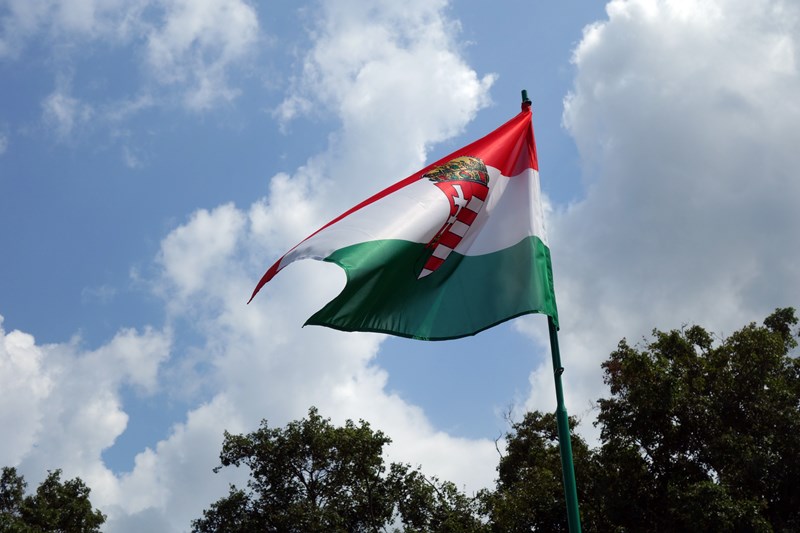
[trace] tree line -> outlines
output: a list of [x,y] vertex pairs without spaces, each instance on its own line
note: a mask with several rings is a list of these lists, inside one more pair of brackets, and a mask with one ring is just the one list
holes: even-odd
[[[587,532],[800,532],[800,362],[795,354],[798,321],[792,308],[777,309],[760,324],[750,323],[727,337],[717,337],[698,325],[670,331],[653,330],[651,337],[632,345],[624,338],[601,366],[609,395],[596,401],[600,443],[592,447],[574,431],[572,445],[583,529]],[[420,467],[386,461],[382,452],[391,439],[362,420],[337,427],[312,407],[305,418],[274,428],[265,421],[251,434],[225,434],[218,468],[247,467],[250,477],[245,487],[230,486],[228,494],[210,505],[190,526],[194,533],[227,532],[382,532],[500,533],[567,531],[557,430],[554,414],[534,411],[510,426],[498,464],[495,486],[468,495],[452,482],[425,475]],[[88,490],[79,479],[61,483],[56,470],[32,496],[24,496],[24,480],[6,467],[0,487],[0,531],[98,531],[105,517],[88,503]],[[76,528],[53,525],[69,516]],[[70,511],[52,511],[61,504]]]
[[[671,331],[654,330],[650,338],[632,345],[624,338],[601,366],[610,395],[597,401],[600,446],[592,447],[573,432],[573,453],[584,532],[700,531],[800,532],[800,362],[791,353],[797,346],[794,308],[777,309],[759,325],[751,323],[725,338],[717,338],[699,325]],[[419,468],[383,461],[382,449],[391,440],[362,421],[336,428],[312,407],[307,418],[273,429],[264,421],[256,432],[244,435],[225,434],[220,468],[246,466],[251,474],[246,488],[231,487],[229,495],[212,504],[192,525],[194,533],[226,531],[327,532],[551,532],[567,531],[557,430],[554,413],[530,412],[511,427],[498,465],[496,486],[468,496],[452,483],[425,476]]]

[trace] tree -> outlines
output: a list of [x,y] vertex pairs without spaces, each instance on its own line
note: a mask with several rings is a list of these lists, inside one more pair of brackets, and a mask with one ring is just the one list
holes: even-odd
[[51,471],[33,495],[25,496],[25,489],[27,485],[22,476],[18,475],[15,468],[4,467],[0,479],[0,532],[21,532],[28,533],[51,532],[70,532],[83,533],[100,532],[100,527],[105,521],[105,516],[99,511],[93,509],[89,499],[90,489],[78,478],[61,482],[61,470]]
[[13,531],[22,529],[21,510],[24,500],[26,484],[22,476],[18,476],[15,468],[4,467],[0,476],[0,532]]
[[489,532],[486,526],[479,518],[479,505],[475,498],[471,498],[459,491],[454,483],[447,481],[442,482],[436,478],[428,479],[418,470],[410,471],[406,466],[392,465],[400,474],[394,477],[400,480],[400,495],[398,503],[398,511],[404,525],[403,532],[408,533],[472,533]]
[[[779,532],[800,531],[800,492],[795,485],[800,476],[800,361],[791,354],[797,346],[797,320],[793,308],[777,309],[760,326],[752,323],[722,339],[697,326],[664,332],[654,329],[652,337],[633,347],[624,338],[601,366],[610,395],[598,400],[600,447],[592,448],[573,432],[572,449],[584,532]],[[382,448],[390,439],[363,422],[335,428],[312,408],[308,418],[273,430],[264,422],[257,432],[239,436],[225,434],[221,465],[248,465],[252,474],[247,490],[234,488],[193,523],[195,532],[226,531],[384,531],[394,525],[406,532],[490,532],[567,531],[567,525],[555,415],[530,412],[507,433],[495,488],[470,499],[450,483],[429,478],[405,464],[383,464]]]
[[652,531],[674,529],[686,531],[795,531],[800,529],[800,492],[795,488],[800,471],[800,362],[789,353],[798,345],[790,330],[798,323],[793,308],[775,310],[760,327],[752,323],[715,344],[712,336],[700,326],[667,332],[653,331],[653,340],[643,347],[631,347],[624,339],[603,366],[612,397],[599,400],[602,449],[600,456],[607,488],[604,506],[611,520],[626,531]]
[[[513,423],[511,430],[506,436],[506,450],[499,460],[497,485],[495,491],[485,490],[479,494],[482,512],[487,516],[492,531],[509,533],[537,531],[568,532],[564,494],[562,471],[556,419],[554,413],[527,412],[521,422]],[[579,500],[583,503],[592,499],[596,466],[595,456],[583,439],[573,432],[578,420],[570,416],[571,441],[576,474]],[[581,509],[584,520],[592,525],[585,531],[598,531],[597,525],[603,517],[594,515],[589,507],[584,505]]]
[[[750,324],[726,338],[716,339],[699,325],[667,332],[656,330],[645,344],[632,347],[624,338],[602,366],[611,396],[598,400],[599,412],[596,424],[601,428],[601,446],[590,450],[580,436],[573,434],[573,449],[583,528],[585,532],[710,531],[800,531],[800,493],[795,486],[800,476],[800,362],[790,354],[798,345],[792,331],[798,322],[793,309],[779,309],[765,319],[763,325]],[[479,495],[493,531],[566,531],[566,517],[555,419],[552,414],[528,413],[507,436],[506,454],[500,459],[496,489]]]
[[343,427],[335,427],[312,407],[306,419],[291,422],[284,428],[270,428],[265,420],[257,431],[246,435],[235,435],[225,432],[221,458],[221,467],[244,465],[250,469],[250,477],[246,490],[231,486],[228,494],[203,512],[203,518],[193,521],[192,526],[195,532],[352,532],[384,531],[392,523],[406,524],[409,531],[473,531],[459,526],[472,524],[477,527],[482,525],[471,514],[470,501],[451,484],[426,479],[419,471],[398,463],[391,463],[387,469],[381,452],[390,439],[363,421],[358,424],[348,420]]

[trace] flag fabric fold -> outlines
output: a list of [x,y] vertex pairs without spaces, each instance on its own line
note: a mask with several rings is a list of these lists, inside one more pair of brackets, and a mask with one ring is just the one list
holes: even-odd
[[537,157],[530,107],[523,105],[523,111],[490,134],[462,148],[358,204],[309,236],[272,265],[256,286],[251,298],[284,267],[299,259],[312,258],[337,264],[345,270],[347,281],[342,292],[305,322],[346,331],[371,331],[424,340],[444,340],[473,335],[509,319],[529,313],[547,314],[558,324],[550,255],[544,226]]

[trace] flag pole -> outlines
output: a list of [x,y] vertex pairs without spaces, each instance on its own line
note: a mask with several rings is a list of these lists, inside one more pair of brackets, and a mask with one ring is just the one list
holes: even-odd
[[561,377],[564,371],[561,361],[556,327],[551,316],[548,316],[548,324],[557,401],[556,414],[562,469],[564,489],[567,511],[568,524],[570,533],[581,533],[580,517],[574,469],[570,433],[568,416],[564,401]]
[[[573,460],[568,416],[564,401],[561,377],[564,371],[561,361],[556,327],[552,317],[548,315],[548,325],[557,401],[556,416],[561,459],[564,490],[567,512],[569,533],[581,533],[581,527]],[[522,90],[522,110],[530,109],[531,103],[526,90]]]

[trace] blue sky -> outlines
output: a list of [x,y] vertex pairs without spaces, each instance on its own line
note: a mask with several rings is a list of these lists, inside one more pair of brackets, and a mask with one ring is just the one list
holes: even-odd
[[252,431],[263,417],[278,425],[302,416],[312,404],[337,422],[363,417],[395,439],[388,454],[472,490],[492,484],[497,457],[494,441],[506,427],[504,414],[554,407],[545,318],[533,314],[467,339],[435,343],[301,327],[302,322],[337,293],[345,277],[335,266],[306,260],[282,272],[250,306],[243,305],[266,267],[307,234],[354,203],[494,128],[517,112],[523,87],[531,96],[562,325],[561,339],[568,409],[585,420],[580,432],[595,439],[592,402],[605,393],[599,365],[622,337],[638,340],[652,329],[699,323],[723,334],[800,300],[800,254],[797,250],[800,120],[800,9],[791,1],[759,0],[564,2],[247,2],[243,0],[0,0],[0,425],[14,430],[0,445],[0,463],[19,467],[33,485],[54,467],[85,480],[93,489],[92,498],[109,516],[108,531],[181,530],[241,474],[214,473],[223,430]]

